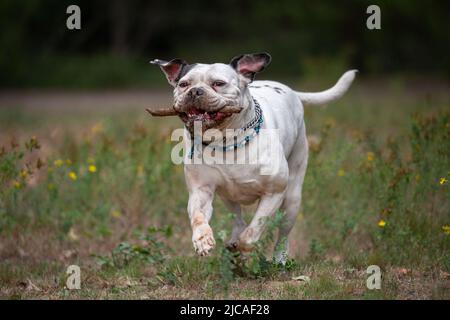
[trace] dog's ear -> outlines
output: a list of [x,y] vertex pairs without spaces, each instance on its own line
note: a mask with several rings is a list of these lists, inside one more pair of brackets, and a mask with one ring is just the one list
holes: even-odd
[[238,73],[249,79],[251,81],[253,81],[255,74],[264,70],[267,65],[271,62],[271,56],[267,53],[264,52],[262,53],[244,54],[236,57],[231,60],[230,64],[236,71]]
[[159,65],[161,69],[164,73],[165,74],[168,81],[174,87],[183,74],[183,69],[188,65],[187,62],[181,59],[174,59],[168,62],[163,60],[155,59],[149,62],[152,64]]

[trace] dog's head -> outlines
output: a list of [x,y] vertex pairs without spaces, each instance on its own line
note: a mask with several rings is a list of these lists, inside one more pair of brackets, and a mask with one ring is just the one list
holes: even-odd
[[165,74],[169,83],[174,87],[174,108],[188,129],[192,129],[195,121],[201,121],[203,130],[219,127],[228,121],[233,115],[242,111],[245,107],[244,99],[248,84],[254,79],[255,74],[263,70],[271,61],[270,55],[266,53],[259,53],[255,54],[246,54],[233,58],[229,64],[218,63],[210,64],[190,64],[180,59],[174,59],[170,61],[154,60],[150,62],[158,65]]

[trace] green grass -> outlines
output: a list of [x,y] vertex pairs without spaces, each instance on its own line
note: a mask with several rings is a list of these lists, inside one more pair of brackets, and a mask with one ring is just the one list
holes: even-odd
[[[272,246],[270,231],[250,259],[242,262],[223,247],[230,232],[230,216],[220,201],[216,201],[212,224],[218,244],[211,257],[195,257],[190,239],[191,233],[186,211],[187,197],[182,168],[170,162],[170,131],[181,126],[176,119],[151,119],[135,108],[109,113],[68,110],[59,110],[57,114],[13,106],[0,110],[0,239],[0,297],[13,299],[34,298],[170,299],[176,298],[349,299],[380,299],[449,298],[450,236],[442,227],[449,225],[449,181],[450,121],[448,93],[437,92],[427,98],[398,86],[387,86],[380,95],[368,93],[372,87],[358,86],[341,101],[325,108],[306,109],[306,120],[311,152],[303,193],[303,207],[291,236],[292,260],[288,269],[273,265],[264,256]],[[80,265],[82,273],[82,290],[72,291],[64,289],[66,268],[72,264]],[[373,291],[366,289],[367,267],[373,264],[379,265],[383,272],[382,289]],[[310,276],[310,283],[291,280],[298,275]],[[381,220],[385,221],[385,227],[378,226]]]

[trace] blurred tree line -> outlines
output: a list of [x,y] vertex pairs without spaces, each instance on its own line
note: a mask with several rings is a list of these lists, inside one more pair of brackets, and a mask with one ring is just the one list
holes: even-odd
[[[152,84],[161,77],[147,65],[148,60],[156,57],[164,59],[179,57],[191,62],[227,62],[235,55],[246,52],[269,51],[274,59],[268,71],[269,75],[295,79],[305,75],[336,76],[347,68],[358,68],[366,75],[382,75],[390,73],[448,76],[450,72],[448,15],[450,11],[450,2],[446,0],[423,1],[401,0],[368,1],[364,0],[331,0],[311,1],[289,0],[278,1],[234,0],[221,1],[175,0],[168,1],[122,0],[40,0],[0,0],[0,87],[43,86],[91,87]],[[370,30],[366,29],[367,8],[371,3],[381,6],[382,30]],[[75,3],[81,7],[81,30],[67,30],[66,25],[66,7]]]

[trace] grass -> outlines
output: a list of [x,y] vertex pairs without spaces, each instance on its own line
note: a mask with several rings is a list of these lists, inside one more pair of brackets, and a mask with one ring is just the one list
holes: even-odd
[[[437,91],[429,95],[393,84],[380,87],[358,85],[341,101],[331,106],[305,110],[311,153],[304,188],[302,210],[291,236],[292,259],[287,267],[272,265],[268,253],[273,244],[271,237],[276,230],[277,216],[273,221],[260,246],[248,260],[242,261],[223,248],[231,230],[231,217],[220,201],[216,201],[212,223],[217,245],[211,257],[195,257],[190,239],[191,233],[186,211],[187,197],[182,168],[170,162],[170,131],[181,126],[176,119],[151,119],[135,106],[110,113],[107,109],[77,111],[69,107],[55,113],[50,109],[36,110],[13,104],[0,110],[0,297],[14,299],[40,298],[61,299],[175,299],[179,298],[308,299],[449,299],[450,246],[449,223],[449,181],[450,120],[448,92]],[[66,270],[71,263],[81,266],[81,290],[65,290]],[[379,265],[383,273],[382,290],[366,289],[367,267],[373,264]],[[291,279],[301,275],[309,276],[310,282]]]

